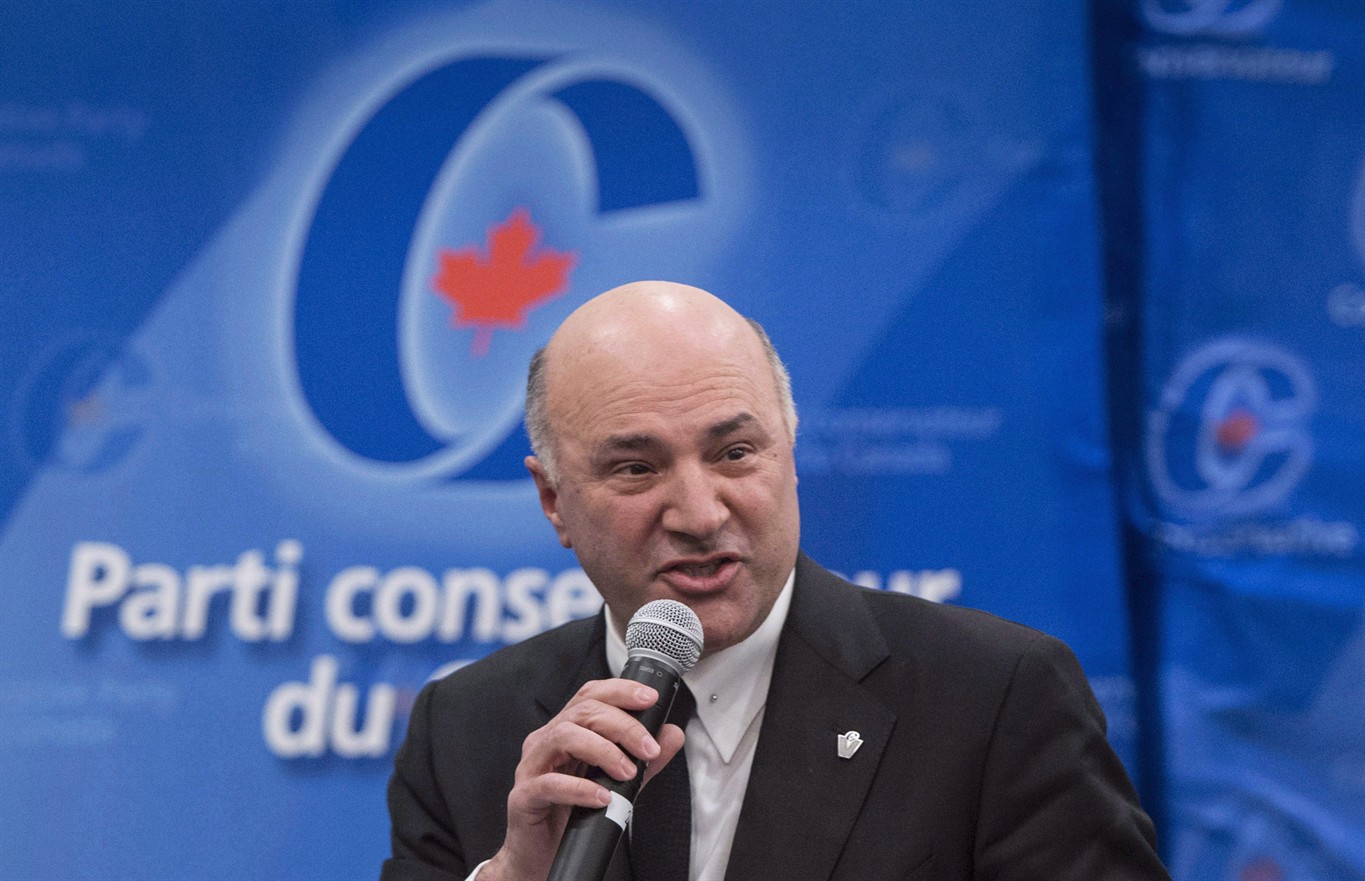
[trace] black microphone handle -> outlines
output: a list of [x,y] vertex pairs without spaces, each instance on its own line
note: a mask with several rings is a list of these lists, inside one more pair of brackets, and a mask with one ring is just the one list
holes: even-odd
[[[645,762],[634,759],[638,773],[629,781],[619,781],[596,768],[591,769],[587,777],[613,793],[613,803],[605,808],[589,808],[574,806],[546,881],[599,881],[603,878],[623,832],[644,775]],[[656,689],[660,697],[656,704],[633,714],[654,737],[662,728],[681,680],[681,673],[669,662],[663,661],[651,652],[636,649],[631,652],[620,678],[646,684]]]

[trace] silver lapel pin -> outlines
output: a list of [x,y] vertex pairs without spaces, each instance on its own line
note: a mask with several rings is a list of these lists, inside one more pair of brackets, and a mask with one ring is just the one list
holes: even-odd
[[844,734],[837,736],[837,744],[838,754],[841,759],[851,759],[863,743],[859,733],[851,730]]

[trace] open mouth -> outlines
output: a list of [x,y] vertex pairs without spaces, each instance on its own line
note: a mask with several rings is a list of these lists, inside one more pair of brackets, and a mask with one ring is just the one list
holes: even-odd
[[702,563],[693,563],[681,564],[673,567],[673,571],[679,572],[689,577],[696,578],[705,578],[714,576],[729,559],[725,558]]
[[679,588],[694,590],[708,590],[722,587],[728,580],[738,562],[737,557],[722,555],[699,560],[683,560],[668,566],[661,573]]

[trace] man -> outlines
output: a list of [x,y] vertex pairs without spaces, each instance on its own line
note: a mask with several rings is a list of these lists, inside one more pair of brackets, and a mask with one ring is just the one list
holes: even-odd
[[[536,455],[527,459],[544,513],[605,599],[605,613],[505,649],[426,688],[417,700],[389,789],[394,851],[382,878],[457,881],[476,868],[479,881],[542,881],[548,872],[571,805],[606,806],[606,790],[580,774],[588,766],[628,780],[638,757],[656,774],[680,751],[684,732],[670,723],[654,739],[629,714],[655,701],[652,689],[611,677],[624,660],[623,626],[640,604],[659,598],[679,599],[696,611],[705,632],[705,656],[685,678],[699,706],[685,733],[692,799],[690,881],[982,879],[1166,879],[1155,853],[1152,829],[1104,735],[1104,719],[1071,652],[1045,635],[982,613],[850,586],[801,555],[794,457],[796,417],[786,373],[763,333],[709,293],[679,284],[645,281],[608,291],[571,314],[532,363],[526,420]],[[620,847],[609,877],[631,879],[631,849]]]

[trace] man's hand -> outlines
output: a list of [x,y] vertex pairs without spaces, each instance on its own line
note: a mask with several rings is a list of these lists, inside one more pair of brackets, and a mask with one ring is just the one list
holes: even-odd
[[508,832],[501,849],[479,873],[480,881],[545,881],[573,805],[600,809],[610,803],[609,790],[579,775],[594,766],[623,782],[634,777],[637,771],[632,756],[649,763],[646,781],[682,749],[684,732],[672,723],[664,726],[656,740],[629,712],[647,709],[659,699],[655,689],[628,680],[614,679],[587,682],[554,718],[526,738],[508,802]]

